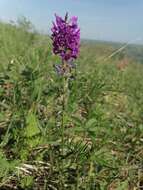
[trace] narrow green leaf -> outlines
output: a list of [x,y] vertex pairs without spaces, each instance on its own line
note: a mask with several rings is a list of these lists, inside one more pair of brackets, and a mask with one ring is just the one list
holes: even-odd
[[30,111],[27,117],[26,124],[27,122],[26,131],[26,136],[28,137],[32,137],[40,133],[40,130],[38,126],[38,122],[35,114],[31,112]]

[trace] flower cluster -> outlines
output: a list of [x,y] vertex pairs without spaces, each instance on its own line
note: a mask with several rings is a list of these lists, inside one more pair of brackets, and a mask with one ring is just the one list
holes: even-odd
[[77,17],[73,16],[72,18],[68,20],[68,15],[67,13],[64,19],[56,15],[55,14],[56,20],[56,22],[53,22],[52,32],[53,50],[54,53],[60,55],[62,59],[62,61],[69,61],[77,58],[78,53],[79,53],[80,35],[80,30],[77,23]]

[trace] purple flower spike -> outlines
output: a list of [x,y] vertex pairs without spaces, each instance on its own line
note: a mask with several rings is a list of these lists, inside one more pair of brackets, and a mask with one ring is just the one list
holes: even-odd
[[77,23],[78,18],[74,16],[70,19],[68,21],[68,14],[66,14],[65,19],[62,18],[56,15],[55,14],[56,20],[56,22],[53,22],[53,26],[51,30],[52,32],[53,50],[54,53],[60,55],[63,61],[67,61],[71,59],[76,59],[79,53],[80,39],[80,30]]

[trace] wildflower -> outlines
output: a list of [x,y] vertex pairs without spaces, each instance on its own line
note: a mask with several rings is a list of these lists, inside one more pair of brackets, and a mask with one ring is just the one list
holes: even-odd
[[54,54],[57,54],[61,56],[63,62],[65,61],[69,61],[77,58],[78,52],[79,54],[80,36],[80,30],[77,23],[78,18],[74,16],[68,20],[68,15],[67,13],[64,19],[63,18],[56,15],[55,14],[56,20],[56,22],[53,22],[53,26],[51,30],[52,32],[53,50]]

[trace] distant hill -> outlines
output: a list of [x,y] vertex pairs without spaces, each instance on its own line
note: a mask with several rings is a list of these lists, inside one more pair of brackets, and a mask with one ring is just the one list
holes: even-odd
[[[125,46],[125,43],[115,42],[104,41],[94,40],[88,40],[84,39],[83,41],[82,39],[82,44],[85,45],[89,47],[89,46],[93,48],[96,56],[101,56],[105,57],[110,55],[114,52],[121,48],[121,47]],[[129,45],[117,54],[116,55],[116,56],[121,57],[126,56],[130,58],[131,59],[136,62],[143,63],[143,45],[133,44],[131,44]]]

